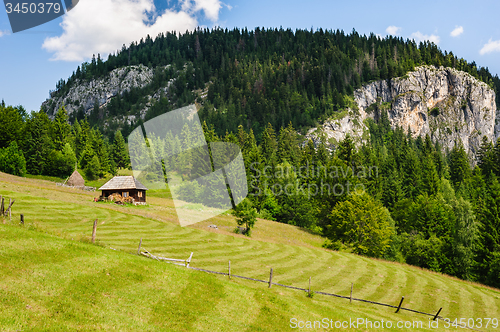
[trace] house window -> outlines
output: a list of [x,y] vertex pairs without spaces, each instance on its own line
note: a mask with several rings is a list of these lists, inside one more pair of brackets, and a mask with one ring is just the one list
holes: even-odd
[[138,193],[138,197],[142,197],[142,193],[140,190]]
[[129,193],[127,192],[123,192],[122,195],[124,197],[128,197],[129,195]]

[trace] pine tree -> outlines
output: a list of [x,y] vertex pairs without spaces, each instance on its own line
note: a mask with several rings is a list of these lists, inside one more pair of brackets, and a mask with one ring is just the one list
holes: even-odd
[[116,167],[123,168],[127,168],[130,164],[128,152],[126,146],[125,141],[120,131],[119,130],[115,132],[114,139],[111,152],[112,159]]
[[269,165],[274,169],[277,163],[277,149],[278,145],[276,139],[275,131],[269,122],[262,135],[261,151],[263,159],[265,160],[267,165]]
[[11,142],[14,141],[20,142],[23,135],[24,125],[22,117],[19,113],[17,109],[11,106],[5,107],[5,105],[0,105],[0,148],[8,147]]
[[484,176],[488,177],[495,171],[497,167],[495,157],[493,144],[491,142],[487,137],[488,136],[483,136],[480,148],[478,152],[478,164],[482,171]]
[[402,173],[403,173],[402,186],[406,197],[411,198],[416,198],[420,194],[421,182],[421,175],[420,162],[414,150],[408,146],[404,146],[403,150]]
[[456,189],[457,187],[469,177],[471,172],[469,164],[469,160],[466,152],[461,143],[454,146],[450,153],[449,158],[450,179]]
[[424,158],[422,161],[422,172],[423,176],[422,181],[422,191],[426,193],[430,196],[437,194],[439,185],[439,178],[433,160],[429,158]]
[[349,167],[354,166],[354,165],[356,158],[356,150],[355,145],[350,135],[346,135],[345,139],[339,144],[338,153],[338,157],[346,163]]
[[98,178],[101,171],[101,166],[98,158],[95,154],[86,166],[85,165],[84,172],[87,180],[94,180]]
[[50,153],[54,150],[53,143],[49,135],[50,131],[50,120],[44,112],[40,111],[41,112],[34,112],[26,124],[26,135],[27,139],[24,143],[23,151],[25,151],[27,173],[35,175],[43,174],[47,169],[47,163]]
[[493,176],[485,194],[484,200],[479,202],[478,215],[478,219],[480,223],[480,236],[478,254],[478,273],[480,281],[495,287],[500,286],[500,275],[498,275],[498,267],[491,264],[499,262],[495,259],[495,253],[500,252],[500,184],[495,176]]
[[66,143],[68,142],[68,137],[72,128],[68,122],[68,118],[66,110],[64,106],[57,111],[56,115],[52,124],[54,146],[56,150],[61,151]]

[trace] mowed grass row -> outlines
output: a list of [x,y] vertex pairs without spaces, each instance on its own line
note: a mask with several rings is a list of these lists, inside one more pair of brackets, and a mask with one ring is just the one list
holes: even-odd
[[[16,211],[25,213],[27,219],[68,238],[79,239],[90,235],[94,218],[99,220],[97,235],[98,240],[105,245],[131,253],[136,252],[139,239],[143,239],[142,246],[152,253],[174,258],[186,258],[194,251],[192,266],[227,272],[227,263],[231,260],[232,273],[267,280],[271,266],[274,270],[273,281],[304,288],[308,288],[308,278],[312,276],[312,290],[349,295],[351,283],[354,283],[354,297],[394,304],[398,303],[402,295],[406,297],[404,306],[426,312],[434,312],[443,306],[442,315],[451,318],[499,318],[500,295],[498,291],[413,267],[366,258],[346,253],[333,252],[313,247],[287,245],[280,243],[265,242],[190,228],[184,228],[171,224],[124,213],[127,209],[117,211],[104,204],[78,204],[51,200],[16,191],[2,191],[3,196],[16,198]],[[392,309],[382,308],[376,310],[377,314],[391,316]],[[344,300],[327,298],[320,301],[345,305]],[[264,284],[255,284],[251,287],[264,288]],[[276,224],[277,228],[288,225]],[[406,319],[411,314],[405,313]],[[272,227],[267,223],[266,228]]]
[[19,226],[0,225],[0,331],[67,331],[110,330],[129,331],[289,331],[291,317],[304,321],[328,317],[332,319],[345,320],[354,317],[374,320],[379,315],[373,308],[332,306],[292,291],[254,288],[206,274],[85,243],[63,239]]

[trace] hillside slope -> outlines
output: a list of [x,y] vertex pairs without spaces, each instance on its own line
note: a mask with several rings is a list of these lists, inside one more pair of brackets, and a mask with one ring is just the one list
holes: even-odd
[[[347,307],[345,300],[316,295],[311,301],[301,292],[274,287],[270,290],[260,283],[225,280],[142,258],[127,255],[121,252],[135,253],[140,238],[144,248],[155,254],[183,259],[194,251],[192,266],[225,272],[230,259],[233,273],[266,280],[271,266],[274,270],[273,281],[302,288],[308,288],[308,278],[312,277],[312,290],[348,295],[353,282],[355,297],[397,305],[401,297],[405,295],[405,307],[432,313],[443,306],[442,316],[453,318],[500,317],[500,291],[413,267],[317,248],[322,240],[305,240],[309,235],[300,235],[301,229],[260,219],[256,226],[255,234],[264,229],[268,237],[256,241],[229,232],[236,225],[232,217],[222,216],[195,227],[182,228],[171,222],[170,211],[169,206],[127,207],[92,202],[90,194],[58,187],[45,181],[25,179],[0,174],[0,195],[16,199],[14,214],[24,213],[28,224],[68,239],[64,240],[34,231],[24,231],[11,226],[2,226],[1,270],[0,287],[4,289],[1,325],[13,331],[27,322],[38,328],[45,321],[55,324],[46,328],[66,326],[68,319],[72,328],[108,327],[114,323],[123,330],[139,328],[146,330],[166,329],[181,330],[266,330],[287,331],[290,317],[308,320],[323,318],[342,319],[365,317],[375,320],[420,320],[427,324],[427,317],[409,313],[395,314],[392,309],[357,303]],[[98,223],[97,239],[106,249],[69,240],[87,239],[97,217]],[[220,225],[219,230],[206,231],[208,223]],[[108,273],[117,278],[105,283]]]

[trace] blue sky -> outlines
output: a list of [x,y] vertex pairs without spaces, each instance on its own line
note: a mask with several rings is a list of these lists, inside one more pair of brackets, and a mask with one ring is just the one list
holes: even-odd
[[437,42],[440,48],[490,69],[493,74],[500,74],[500,25],[496,22],[500,8],[500,2],[491,0],[476,1],[472,6],[471,1],[394,1],[390,0],[376,1],[363,0],[353,1],[289,1],[184,0],[176,2],[165,0],[97,0],[80,0],[79,4],[68,14],[53,21],[26,31],[12,34],[6,11],[0,6],[0,98],[10,105],[22,105],[29,111],[38,109],[58,80],[69,76],[81,62],[89,60],[94,53],[104,55],[149,33],[154,36],[160,31],[174,30],[183,31],[197,26],[238,28],[272,27],[316,29],[342,29],[349,33],[353,28],[362,34],[374,33],[383,36],[394,34],[404,38],[427,39]]

